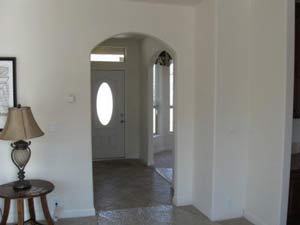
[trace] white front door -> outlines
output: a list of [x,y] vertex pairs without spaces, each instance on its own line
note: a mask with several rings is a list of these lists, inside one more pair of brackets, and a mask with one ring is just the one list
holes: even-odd
[[92,100],[92,137],[93,159],[94,160],[120,158],[125,158],[125,91],[124,84],[125,75],[124,71],[109,71],[97,70],[92,72],[92,94],[91,92]]

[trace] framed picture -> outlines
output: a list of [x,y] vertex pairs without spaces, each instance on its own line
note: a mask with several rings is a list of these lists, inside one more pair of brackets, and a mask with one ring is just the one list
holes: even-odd
[[8,110],[9,107],[14,107],[17,105],[16,84],[16,58],[14,57],[0,57],[0,131],[2,131],[4,127],[7,118]]

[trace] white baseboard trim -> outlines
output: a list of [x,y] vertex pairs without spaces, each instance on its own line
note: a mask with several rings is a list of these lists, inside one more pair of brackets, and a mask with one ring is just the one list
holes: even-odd
[[[92,209],[82,209],[66,210],[62,210],[60,213],[59,217],[60,219],[69,218],[85,217],[94,216],[96,215],[96,211],[95,208],[90,208]],[[17,220],[17,212],[11,210],[8,220],[8,223],[15,223]],[[44,220],[44,215],[41,209],[37,209],[36,212],[36,216],[37,220]],[[29,214],[25,207],[25,219],[29,218]]]
[[83,217],[94,216],[96,215],[96,211],[93,207],[92,209],[83,209],[67,210],[63,210],[61,213],[60,217],[63,218],[70,218]]
[[234,213],[236,214],[232,214],[225,216],[211,216],[210,219],[212,222],[217,222],[229,220],[237,219],[242,217],[244,215],[241,213]]
[[189,199],[180,198],[176,197],[176,194],[175,194],[172,201],[175,206],[181,206],[192,205],[192,201]]
[[245,210],[244,211],[244,218],[245,218],[249,221],[255,225],[268,225],[265,222],[255,215],[249,211]]

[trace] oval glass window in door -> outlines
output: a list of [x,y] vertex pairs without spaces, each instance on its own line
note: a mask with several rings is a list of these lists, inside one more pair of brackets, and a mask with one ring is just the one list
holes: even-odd
[[96,103],[97,115],[100,122],[103,126],[104,126],[108,125],[111,120],[113,112],[113,97],[111,88],[107,82],[103,82],[99,87],[97,94]]

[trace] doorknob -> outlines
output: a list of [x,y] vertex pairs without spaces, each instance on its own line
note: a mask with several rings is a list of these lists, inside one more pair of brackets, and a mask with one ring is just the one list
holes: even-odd
[[121,120],[120,123],[124,123],[125,121],[126,120]]

